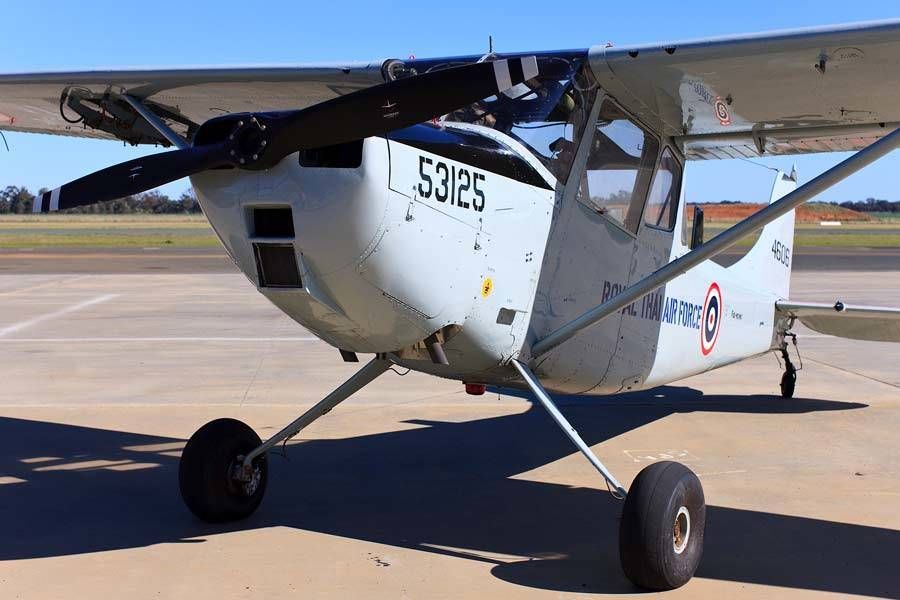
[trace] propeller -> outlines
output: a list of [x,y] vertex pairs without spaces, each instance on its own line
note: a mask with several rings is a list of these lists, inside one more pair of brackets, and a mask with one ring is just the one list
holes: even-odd
[[118,164],[65,184],[35,199],[34,212],[48,212],[120,198],[146,191],[184,177],[212,169],[228,167],[249,170],[268,169],[293,152],[339,144],[386,133],[420,123],[463,106],[505,91],[538,75],[537,59],[532,56],[465,65],[412,76],[364,89],[299,110],[224,115],[207,121],[198,129],[191,147],[155,154]]

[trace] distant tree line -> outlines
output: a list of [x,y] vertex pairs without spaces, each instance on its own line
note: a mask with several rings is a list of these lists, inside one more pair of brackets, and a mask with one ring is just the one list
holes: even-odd
[[[173,199],[157,190],[124,198],[66,210],[61,212],[72,214],[197,214],[202,212],[196,198],[191,192],[186,191],[177,199]],[[9,186],[0,191],[0,214],[26,214],[32,212],[35,195],[23,187]],[[48,190],[42,189],[37,193],[41,194]]]
[[[198,214],[202,212],[195,196],[189,190],[182,193],[178,199],[173,199],[157,190],[120,199],[104,202],[82,207],[71,208],[61,212],[75,214]],[[35,196],[25,187],[8,186],[0,192],[0,214],[22,214],[31,213]],[[890,201],[871,197],[861,201],[851,201],[839,203],[841,207],[861,212],[900,213],[900,201]],[[741,202],[725,200],[718,204],[741,204]],[[42,189],[37,193],[41,194],[48,190]]]
[[[882,199],[871,198],[861,201],[850,201],[839,203],[840,207],[860,212],[873,212],[900,213],[900,201],[890,201]],[[726,200],[716,203],[725,205],[736,204],[743,204],[739,201],[733,201]],[[815,202],[810,203],[827,205],[831,203]]]
[[857,211],[864,212],[900,213],[900,201],[890,201],[882,199],[870,198],[863,201],[849,202],[840,203],[841,207]]

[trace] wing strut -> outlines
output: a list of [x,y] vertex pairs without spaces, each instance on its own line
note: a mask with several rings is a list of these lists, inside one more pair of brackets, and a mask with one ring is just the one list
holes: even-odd
[[615,498],[622,500],[627,496],[627,492],[614,476],[593,452],[589,445],[584,441],[575,429],[559,410],[548,393],[541,384],[539,378],[531,371],[527,365],[514,359],[510,362],[518,371],[534,395],[540,402],[557,424],[589,461],[601,474],[609,486],[612,494]]
[[189,147],[189,142],[178,134],[167,125],[152,111],[138,99],[128,94],[121,94],[119,97],[126,102],[158,132],[174,146],[178,149],[183,149]]
[[580,332],[646,295],[704,261],[716,256],[744,238],[858,171],[881,158],[900,146],[900,129],[896,129],[889,134],[856,153],[780,199],[726,230],[708,242],[667,264],[623,291],[618,295],[591,309],[547,335],[532,346],[531,357],[535,359],[560,345]]

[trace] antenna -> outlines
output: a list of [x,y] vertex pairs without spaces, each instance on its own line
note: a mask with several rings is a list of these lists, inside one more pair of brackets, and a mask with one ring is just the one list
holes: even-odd
[[492,37],[493,36],[489,35],[489,54],[492,54],[493,52],[493,46]]

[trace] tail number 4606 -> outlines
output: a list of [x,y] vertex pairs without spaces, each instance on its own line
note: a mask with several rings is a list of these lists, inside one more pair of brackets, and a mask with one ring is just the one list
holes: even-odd
[[775,261],[780,263],[786,267],[790,267],[791,253],[791,249],[781,242],[776,240],[774,242],[771,250]]
[[485,206],[485,194],[479,187],[479,182],[485,181],[485,175],[476,171],[449,165],[441,161],[434,163],[432,159],[424,156],[419,156],[419,169],[420,181],[418,185],[418,193],[421,198],[427,199],[433,197],[439,202],[444,203],[448,202],[452,205],[465,209],[471,208],[478,212],[483,211]]

